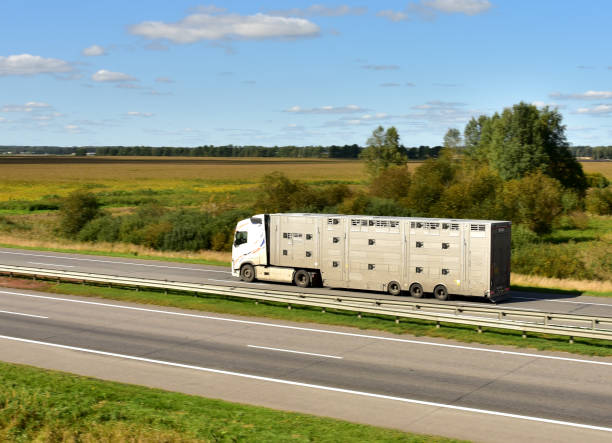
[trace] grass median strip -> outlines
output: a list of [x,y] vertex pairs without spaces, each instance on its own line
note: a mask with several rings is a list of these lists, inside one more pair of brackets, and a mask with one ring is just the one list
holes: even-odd
[[359,319],[353,312],[328,309],[324,314],[320,308],[293,305],[289,311],[286,304],[250,300],[214,295],[203,295],[199,296],[171,293],[166,294],[161,291],[149,291],[97,286],[84,286],[79,284],[63,283],[56,284],[47,282],[12,278],[0,278],[0,286],[37,290],[61,294],[84,296],[161,306],[172,307],[216,313],[268,318],[307,323],[314,323],[384,331],[396,334],[408,334],[457,340],[461,342],[511,346],[544,350],[569,352],[576,354],[596,356],[612,356],[612,342],[592,339],[575,338],[573,344],[568,343],[568,338],[546,334],[528,333],[524,339],[521,331],[506,330],[491,328],[483,328],[483,333],[478,333],[476,326],[444,323],[438,329],[434,322],[415,319],[403,319],[396,324],[391,317],[364,313]]
[[453,442],[457,440],[408,433],[338,420],[233,403],[132,385],[105,381],[59,372],[0,362],[0,441],[156,441],[160,442],[233,441],[265,441],[269,442],[292,441],[298,442],[307,441],[334,442],[343,441],[420,442]]

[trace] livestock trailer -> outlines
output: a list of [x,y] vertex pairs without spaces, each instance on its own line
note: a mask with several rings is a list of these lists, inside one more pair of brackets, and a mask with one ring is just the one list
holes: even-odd
[[259,214],[237,223],[232,252],[232,274],[248,282],[256,280],[292,283],[303,288],[317,283],[327,287],[384,291],[396,296],[405,292],[417,298],[432,292],[439,300],[447,300],[452,294],[483,297],[495,302],[504,297],[510,288],[511,221],[504,221],[403,217],[294,213],[274,214]]

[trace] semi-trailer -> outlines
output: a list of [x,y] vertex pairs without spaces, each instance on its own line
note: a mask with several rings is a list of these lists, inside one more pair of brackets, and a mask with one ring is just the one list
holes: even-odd
[[346,288],[387,292],[392,295],[409,294],[417,299],[431,293],[439,300],[447,300],[453,295],[477,296],[497,301],[505,297],[510,285],[511,222],[507,221],[324,214],[294,213],[258,214],[237,223],[232,251],[232,275],[248,283],[255,280],[292,283],[300,287],[319,285],[334,288]]

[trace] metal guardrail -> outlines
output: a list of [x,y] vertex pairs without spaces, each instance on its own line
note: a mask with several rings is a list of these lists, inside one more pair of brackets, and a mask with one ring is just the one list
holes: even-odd
[[231,286],[212,285],[127,277],[15,266],[0,265],[0,274],[16,276],[40,277],[65,281],[125,286],[129,287],[179,291],[200,294],[211,294],[258,300],[286,303],[290,309],[292,305],[299,305],[356,312],[359,316],[363,313],[379,314],[395,317],[397,322],[401,318],[412,318],[433,321],[439,326],[441,322],[477,326],[479,333],[485,327],[523,331],[523,337],[528,332],[544,333],[571,337],[570,341],[577,337],[612,340],[612,317],[604,317],[542,312],[527,310],[477,306],[462,304],[444,304],[400,299],[394,300],[370,297],[327,295],[312,293],[269,290]]

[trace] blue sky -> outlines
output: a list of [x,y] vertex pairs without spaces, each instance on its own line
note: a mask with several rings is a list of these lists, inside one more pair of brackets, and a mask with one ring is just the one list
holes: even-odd
[[405,146],[439,145],[448,127],[463,129],[470,117],[499,111],[520,101],[560,108],[571,144],[612,145],[612,2],[601,0],[574,1],[570,0],[432,0],[322,3],[302,1],[231,1],[209,4],[178,0],[85,1],[1,0],[0,5],[0,145],[112,145],[195,146],[207,144],[264,145],[316,145],[364,143],[376,126],[396,126]]

